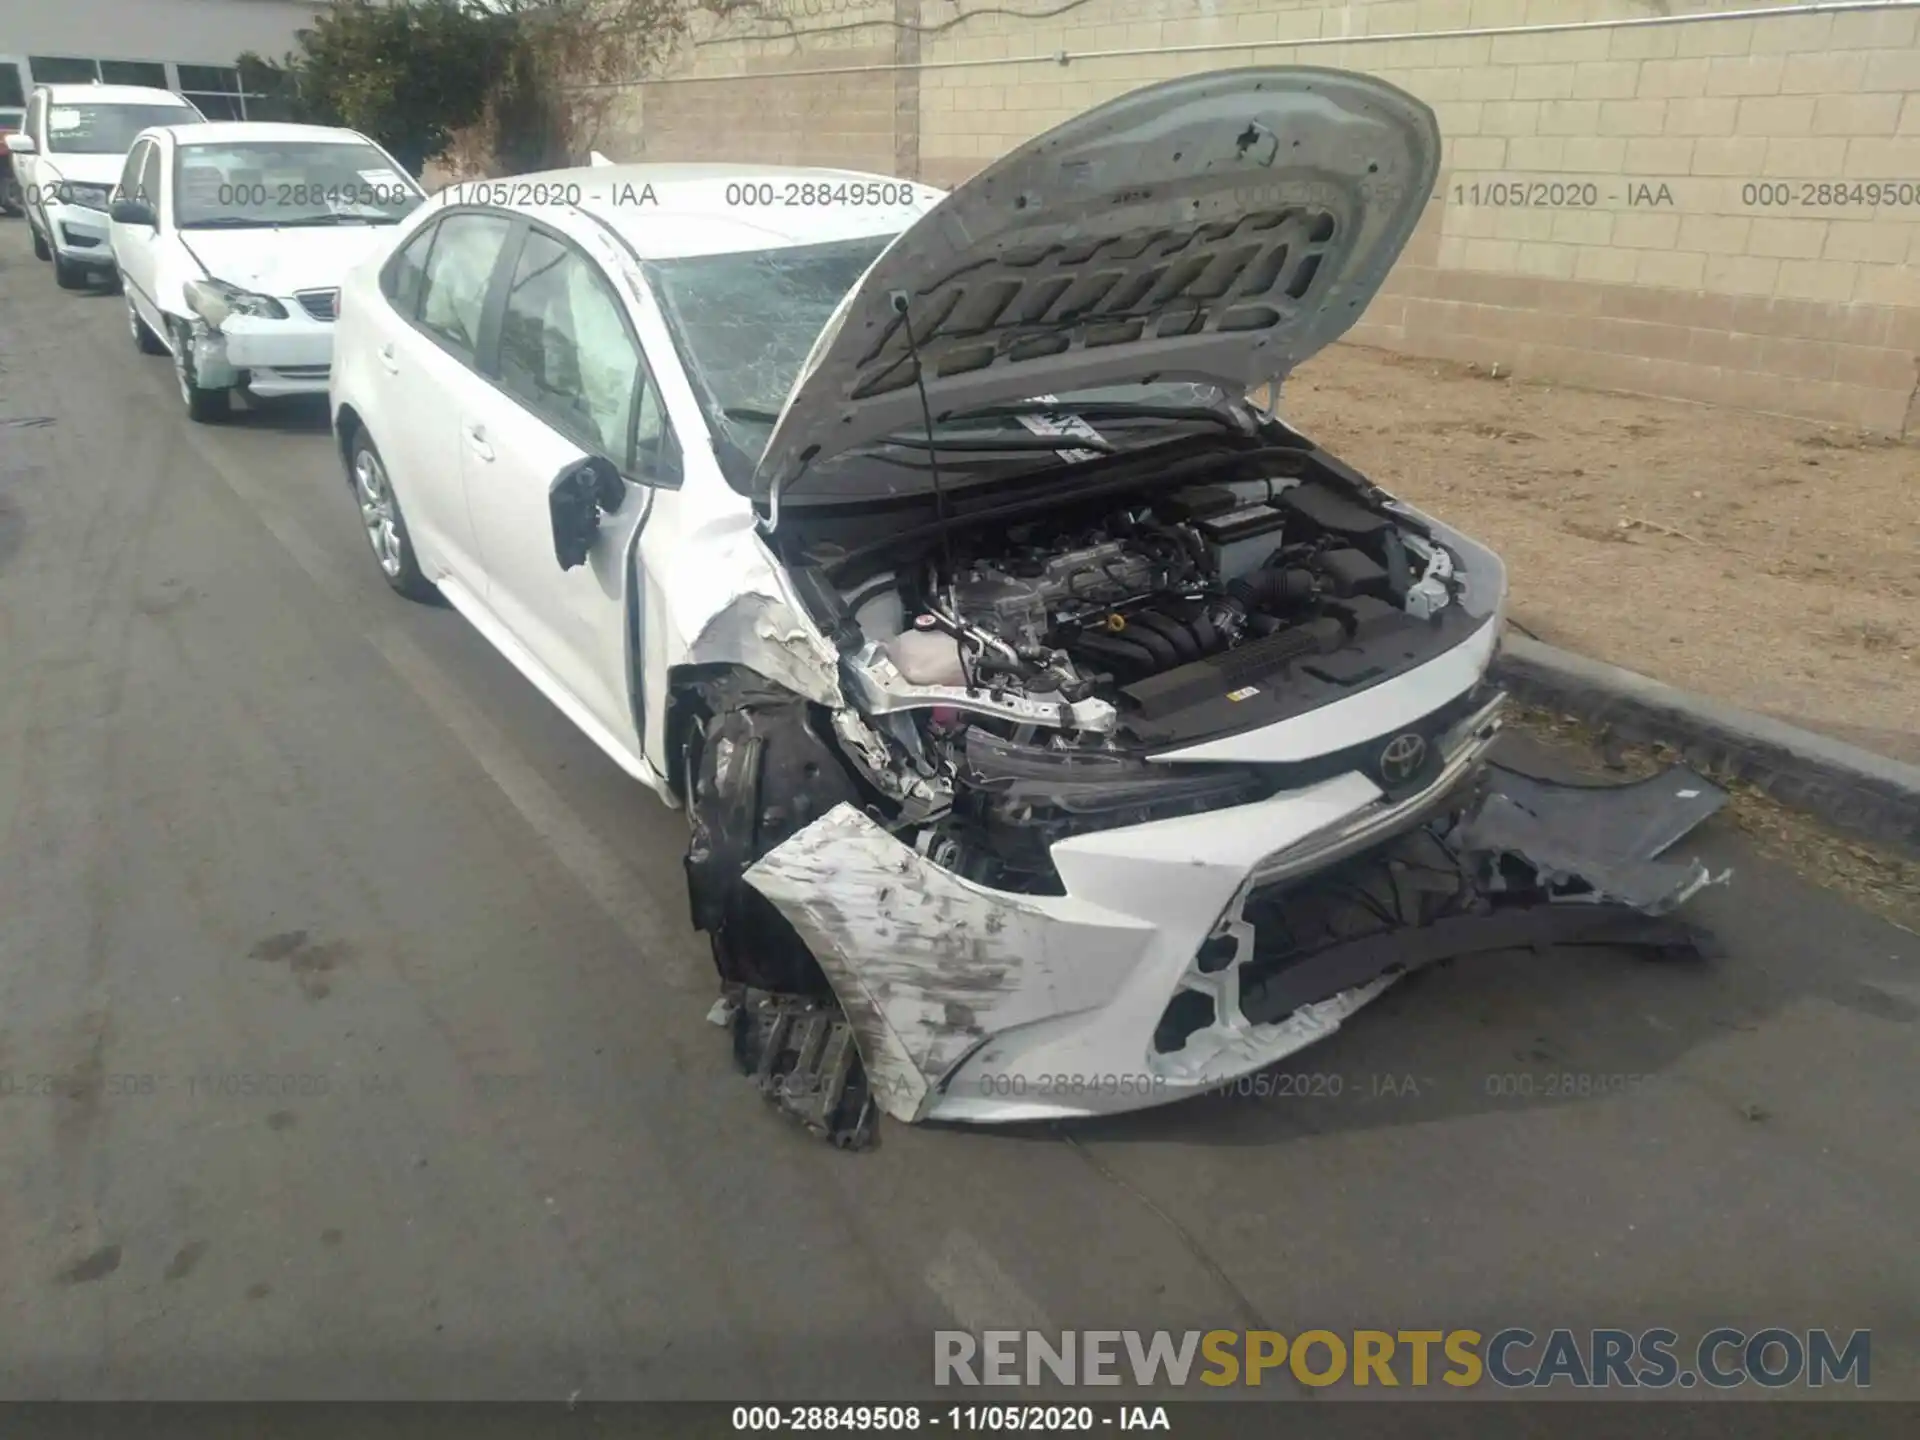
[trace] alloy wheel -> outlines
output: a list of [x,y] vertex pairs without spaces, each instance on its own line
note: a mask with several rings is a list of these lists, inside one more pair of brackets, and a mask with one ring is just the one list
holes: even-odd
[[390,487],[379,459],[369,450],[363,448],[355,453],[353,467],[355,490],[369,542],[384,573],[391,578],[399,575],[402,563],[402,545]]

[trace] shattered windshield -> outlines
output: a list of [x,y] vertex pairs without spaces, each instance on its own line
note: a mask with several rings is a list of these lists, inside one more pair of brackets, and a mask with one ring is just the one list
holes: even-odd
[[895,237],[878,235],[812,245],[656,261],[646,267],[684,365],[699,395],[714,434],[727,440],[748,459],[757,459],[812,347],[838,305]]
[[[671,333],[716,438],[733,447],[746,465],[722,467],[732,477],[749,470],[761,455],[805,361],[836,308],[894,237],[872,236],[821,244],[651,262],[646,268]],[[994,407],[977,418],[959,417],[939,426],[942,452],[966,447],[978,452],[965,461],[952,452],[939,463],[960,481],[993,479],[1038,465],[1071,463],[1146,437],[1104,435],[1127,417],[1103,413],[1099,433],[1069,409],[1085,406],[1158,411],[1133,417],[1166,423],[1168,409],[1219,410],[1231,402],[1217,386],[1172,381],[1104,387],[1038,397],[1031,415],[1016,416],[1017,407]],[[891,455],[884,470],[866,465],[824,467],[833,474],[814,476],[812,499],[860,500],[920,485],[909,473],[927,470],[923,437],[899,437],[898,446],[920,454]],[[984,431],[1015,436],[1019,449],[959,437]],[[1039,441],[1050,436],[1087,441],[1100,449],[1048,448]],[[895,440],[882,437],[875,446],[895,449]]]

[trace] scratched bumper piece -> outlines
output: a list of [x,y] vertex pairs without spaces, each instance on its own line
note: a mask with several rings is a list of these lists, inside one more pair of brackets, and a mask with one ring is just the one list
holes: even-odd
[[1261,860],[1341,813],[1338,780],[1303,795],[1073,839],[1056,848],[1067,895],[1021,895],[987,889],[943,870],[851,806],[841,805],[756,862],[746,879],[781,910],[819,960],[859,1045],[873,1102],[894,1119],[988,1122],[1110,1113],[1171,1101],[1260,1068],[1318,1040],[1408,972],[1439,961],[1502,950],[1570,944],[1632,945],[1666,953],[1705,950],[1705,937],[1668,913],[1712,879],[1702,865],[1657,859],[1723,803],[1725,793],[1684,768],[1625,786],[1568,786],[1492,767],[1488,792],[1458,819],[1447,817],[1306,875],[1261,885]]

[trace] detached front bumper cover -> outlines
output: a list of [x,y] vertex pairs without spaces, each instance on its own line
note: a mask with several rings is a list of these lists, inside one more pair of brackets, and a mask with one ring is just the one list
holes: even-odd
[[[1698,932],[1662,917],[1714,878],[1702,866],[1658,857],[1724,802],[1724,792],[1683,767],[1629,786],[1565,786],[1483,763],[1496,724],[1489,706],[1450,735],[1441,772],[1422,792],[1393,801],[1356,773],[1250,805],[1070,838],[1053,847],[1066,895],[1036,896],[989,890],[936,866],[851,805],[841,805],[761,858],[745,877],[793,923],[827,974],[865,1066],[867,1092],[879,1109],[900,1120],[1012,1121],[1112,1113],[1173,1101],[1264,1067],[1325,1036],[1404,973],[1440,959],[1519,946],[1590,942],[1698,950]],[[1460,892],[1391,928],[1277,956],[1258,933],[1260,915],[1287,914],[1291,891],[1339,867],[1385,866],[1389,846],[1414,843],[1443,847]],[[1202,1013],[1168,1040],[1168,1021],[1180,1009]],[[1483,795],[1462,788],[1483,775]]]

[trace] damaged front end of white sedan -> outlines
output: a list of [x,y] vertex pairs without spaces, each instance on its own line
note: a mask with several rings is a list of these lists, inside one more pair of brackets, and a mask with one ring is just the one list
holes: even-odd
[[1503,626],[1506,574],[1490,550],[1401,502],[1243,396],[1283,378],[1356,320],[1408,240],[1434,183],[1440,141],[1428,108],[1378,79],[1291,67],[1201,75],[1129,94],[1028,143],[949,195],[884,251],[826,326],[752,470],[751,484],[788,597],[832,654],[834,703],[732,668],[704,680],[685,708],[694,920],[712,935],[739,1058],[780,1106],[843,1145],[870,1141],[880,1112],[903,1121],[1001,1122],[1102,1114],[1172,1101],[1244,1076],[1316,1041],[1410,970],[1470,953],[1570,942],[1695,948],[1701,937],[1671,913],[1710,878],[1701,866],[1658,858],[1725,798],[1691,771],[1604,789],[1552,786],[1490,763],[1504,699],[1486,678]]

